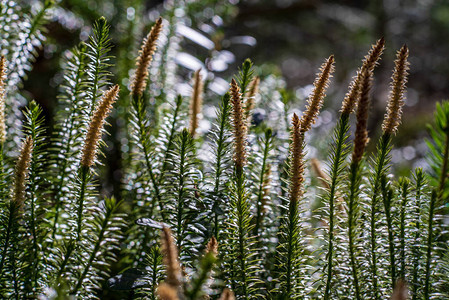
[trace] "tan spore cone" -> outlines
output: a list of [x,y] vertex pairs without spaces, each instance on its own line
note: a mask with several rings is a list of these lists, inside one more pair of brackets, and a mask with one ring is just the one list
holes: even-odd
[[201,76],[200,71],[202,70],[198,70],[194,73],[193,82],[193,87],[191,99],[189,112],[190,116],[189,131],[193,138],[196,136],[196,131],[198,127],[201,116],[202,111],[203,97],[203,87],[204,83]]
[[206,253],[211,253],[215,255],[216,257],[218,254],[218,242],[216,238],[215,237],[211,237],[206,246]]
[[223,291],[223,292],[220,297],[219,300],[235,300],[235,297],[233,292],[229,289],[225,288]]
[[29,135],[22,144],[21,150],[15,168],[13,190],[13,195],[12,199],[19,207],[23,206],[25,199],[26,185],[26,181],[28,177],[31,160],[34,144],[33,139]]
[[178,250],[175,243],[172,235],[172,231],[167,227],[163,227],[162,231],[161,240],[163,257],[163,261],[166,268],[166,276],[165,283],[171,287],[176,289],[181,286],[182,280],[182,276],[181,269],[178,257]]
[[232,112],[232,122],[234,142],[234,154],[233,158],[237,169],[242,169],[246,162],[247,156],[246,150],[247,138],[247,131],[246,122],[244,118],[244,114],[242,104],[242,99],[239,86],[236,81],[232,78],[230,92],[231,96]]
[[252,79],[249,85],[248,91],[245,96],[246,101],[244,109],[246,122],[248,129],[251,125],[252,117],[252,115],[255,105],[255,101],[257,93],[258,94],[260,82],[260,78],[257,76]]
[[396,286],[390,299],[391,300],[407,300],[408,298],[408,289],[405,282],[403,280],[399,280],[396,284]]
[[405,45],[397,52],[397,56],[395,62],[395,66],[391,81],[391,89],[389,95],[386,115],[383,121],[382,128],[384,133],[389,134],[395,134],[401,122],[402,112],[402,108],[404,105],[404,95],[406,87],[408,71],[409,69],[409,63],[408,61],[409,51],[406,45]]
[[102,130],[106,119],[110,112],[113,104],[116,100],[118,96],[119,90],[119,86],[115,85],[104,93],[92,116],[87,133],[86,135],[82,152],[81,165],[85,167],[90,167],[94,164],[97,151],[98,143],[100,139],[102,134]]
[[383,52],[385,48],[385,42],[384,38],[381,38],[372,46],[369,52],[365,57],[362,63],[362,67],[357,71],[357,75],[355,76],[350,84],[350,88],[343,101],[341,110],[342,114],[348,114],[352,113],[356,106],[360,96],[360,86],[362,79],[364,70],[368,70],[371,74],[373,72],[375,67],[378,63]]
[[299,201],[302,196],[303,192],[304,172],[303,149],[303,144],[304,136],[301,130],[301,124],[298,116],[294,113],[292,120],[291,134],[290,157],[290,172],[289,193],[290,203],[295,206]]
[[179,300],[177,289],[174,288],[168,284],[164,283],[161,283],[157,288],[158,299],[163,300]]
[[362,159],[365,148],[369,140],[367,128],[369,108],[370,108],[370,92],[372,84],[372,72],[367,69],[364,69],[362,79],[360,91],[360,100],[357,108],[357,112],[356,116],[357,120],[356,127],[354,142],[354,147],[352,157],[352,162],[358,163]]
[[151,29],[148,35],[143,41],[139,55],[136,62],[136,70],[134,75],[132,79],[131,88],[131,93],[133,97],[137,97],[142,95],[145,89],[147,84],[147,80],[149,73],[148,69],[153,57],[155,51],[157,46],[157,41],[162,30],[162,18],[159,18]]
[[300,125],[302,133],[309,130],[315,122],[320,110],[322,106],[325,95],[326,89],[328,88],[331,76],[334,71],[334,56],[332,55],[321,65],[320,72],[314,82],[314,88],[307,102],[307,106],[301,118]]

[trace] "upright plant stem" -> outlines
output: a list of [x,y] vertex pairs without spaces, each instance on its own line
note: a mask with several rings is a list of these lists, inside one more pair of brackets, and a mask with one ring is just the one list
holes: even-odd
[[334,250],[335,204],[336,193],[340,180],[340,176],[342,169],[341,167],[347,154],[346,150],[347,146],[345,142],[347,138],[349,114],[342,114],[338,123],[335,135],[335,145],[334,145],[330,177],[331,179],[328,196],[327,198],[329,205],[329,232],[328,236],[327,263],[327,275],[324,299],[329,299],[331,294],[333,271]]
[[428,222],[428,227],[427,248],[426,257],[425,274],[424,295],[424,299],[428,300],[429,298],[430,300],[429,294],[430,296],[430,269],[432,252],[433,232],[433,222],[434,216],[435,204],[437,200],[437,193],[433,190],[432,194],[429,211]]
[[103,63],[104,56],[110,49],[107,38],[109,33],[108,26],[104,17],[101,17],[98,21],[96,30],[98,35],[98,40],[99,46],[94,50],[96,56],[90,55],[91,62],[94,70],[93,74],[90,79],[93,80],[92,84],[90,87],[92,95],[92,100],[91,98],[89,117],[93,114],[98,97],[98,93],[100,89],[100,83],[103,75],[101,73],[101,67]]
[[286,287],[285,294],[288,298],[292,295],[293,291],[293,282],[292,275],[294,268],[294,264],[297,258],[295,254],[298,250],[297,236],[298,232],[298,227],[297,223],[299,218],[298,204],[296,203],[290,202],[289,206],[288,215],[288,224],[287,257],[286,280]]
[[[231,123],[233,127],[233,138],[234,154],[233,158],[234,164],[234,169],[232,191],[234,195],[231,199],[232,231],[232,238],[236,243],[235,247],[231,248],[231,252],[236,261],[236,266],[238,272],[237,277],[239,280],[239,293],[242,299],[249,299],[252,292],[250,285],[251,278],[250,274],[255,271],[256,266],[251,258],[252,246],[250,241],[251,223],[251,218],[247,193],[244,167],[247,161],[247,151],[246,147],[247,139],[247,135],[246,120],[244,119],[240,89],[235,79],[232,78],[230,91],[231,97],[232,113]],[[245,70],[250,69],[250,64],[247,62]]]
[[[215,203],[217,202],[218,194],[220,189],[221,181],[221,177],[223,170],[222,161],[223,157],[222,155],[224,151],[225,145],[225,128],[228,121],[227,120],[229,113],[229,94],[227,94],[223,97],[222,104],[222,108],[220,124],[217,142],[217,154],[215,168],[215,175],[214,194],[215,198],[214,199]],[[219,232],[220,234],[219,225],[219,215],[217,209],[214,212],[214,231],[216,239],[219,240]]]
[[256,211],[256,219],[255,223],[254,232],[255,236],[258,236],[262,226],[262,209],[263,211],[262,203],[263,191],[265,178],[266,174],[267,164],[270,148],[272,130],[268,128],[265,135],[265,139],[263,145],[263,151],[262,164],[259,179],[259,185],[257,194]]
[[352,162],[350,168],[350,176],[348,204],[348,225],[349,249],[351,269],[356,299],[359,300],[361,299],[359,283],[358,270],[356,259],[355,237],[356,231],[357,220],[356,211],[357,199],[359,190],[360,182],[360,166],[359,162]]
[[55,278],[55,282],[58,282],[61,277],[63,274],[67,265],[72,254],[75,249],[75,243],[74,241],[70,241],[70,242],[66,249],[64,258],[60,265],[59,269]]
[[164,177],[164,173],[168,165],[168,159],[170,151],[169,151],[173,144],[173,141],[175,137],[176,131],[177,120],[180,110],[181,110],[182,98],[181,96],[178,96],[176,103],[175,112],[174,110],[173,118],[170,129],[170,132],[167,143],[167,149],[165,152],[162,164],[161,171],[158,182],[160,185],[163,181]]
[[[16,267],[16,252],[18,252],[19,228],[23,213],[23,207],[26,197],[27,180],[29,175],[30,164],[34,147],[34,143],[32,138],[29,136],[23,141],[20,153],[15,166],[14,179],[10,197],[5,196],[5,200],[9,201],[6,211],[2,212],[2,217],[7,218],[1,223],[6,226],[6,230],[2,252],[2,258],[0,262],[0,278],[2,278],[4,268],[6,264],[6,257],[9,256],[9,262],[12,268],[14,277],[13,280],[16,292],[16,297],[19,297],[17,288]],[[0,155],[3,156],[3,151]]]
[[152,257],[151,256],[152,262],[152,272],[151,291],[152,291],[151,296],[151,300],[156,300],[156,292],[158,281],[158,270],[160,267],[160,265],[158,263],[158,257],[160,254],[159,250],[157,248],[153,248],[150,254]]
[[31,226],[33,238],[33,267],[31,271],[34,274],[31,274],[31,281],[36,289],[38,285],[37,281],[39,276],[39,250],[38,243],[37,239],[38,239],[36,227],[36,211],[35,207],[36,203],[35,186],[35,177],[30,180],[30,188],[31,210]]
[[73,106],[72,106],[70,118],[68,122],[68,130],[67,128],[68,137],[63,151],[64,159],[62,159],[61,164],[59,170],[60,178],[57,184],[55,194],[56,203],[55,206],[55,214],[53,223],[51,236],[53,241],[55,238],[60,211],[62,203],[61,199],[60,199],[63,186],[65,180],[68,172],[67,171],[68,155],[71,151],[72,141],[74,138],[73,127],[74,129],[77,116],[74,112],[76,109],[77,101],[76,96],[81,92],[82,80],[83,69],[85,65],[84,63],[86,47],[84,45],[79,51],[79,63],[78,67],[76,71],[75,82],[73,89],[73,96],[70,102]]
[[387,158],[390,148],[391,135],[387,133],[384,133],[381,138],[378,149],[378,155],[375,162],[375,170],[372,186],[371,204],[370,206],[371,210],[370,229],[370,244],[371,266],[372,286],[373,284],[374,299],[378,300],[379,298],[378,278],[377,255],[377,250],[376,248],[377,244],[376,240],[377,228],[376,219],[379,193],[380,189],[382,175],[385,173],[385,168],[388,158]]
[[89,271],[94,261],[98,254],[97,252],[98,252],[105,236],[104,236],[106,231],[108,227],[108,224],[114,212],[114,209],[108,209],[106,214],[101,224],[101,228],[96,242],[92,252],[91,253],[87,263],[81,275],[78,280],[76,285],[72,292],[72,294],[76,294],[79,289],[80,289],[84,279]]
[[77,241],[81,241],[81,235],[83,220],[83,213],[84,205],[87,189],[87,187],[89,179],[89,167],[84,166],[80,166],[80,190],[79,195],[77,199],[77,232],[76,237],[77,235]]
[[442,199],[444,191],[445,183],[448,177],[449,154],[449,124],[448,126],[446,134],[445,132],[446,137],[445,138],[445,142],[443,158],[443,164],[441,168],[440,183],[439,181],[438,192],[438,199]]
[[39,176],[38,171],[39,167],[38,165],[43,162],[39,158],[39,153],[37,144],[41,137],[39,128],[42,124],[40,119],[41,115],[41,111],[33,100],[30,104],[29,109],[26,113],[29,124],[29,133],[36,145],[33,149],[30,165],[29,184],[29,193],[28,200],[30,203],[30,223],[32,238],[32,265],[27,273],[29,272],[32,292],[35,297],[36,289],[38,286],[39,270],[39,265],[41,257],[40,254],[40,247],[37,245],[41,243],[39,236],[39,219],[37,219],[37,202],[39,199],[38,195],[39,183],[38,184]]
[[220,240],[219,208],[219,196],[220,188],[224,185],[222,180],[222,176],[224,169],[224,164],[223,160],[225,159],[227,146],[226,141],[227,137],[226,135],[226,131],[229,125],[229,108],[230,94],[226,93],[223,97],[221,103],[221,107],[219,113],[219,126],[218,133],[216,141],[216,157],[214,179],[213,197],[214,202],[213,207],[214,205],[213,217],[214,223],[213,227],[214,235],[217,240]]
[[292,118],[291,139],[289,154],[289,165],[288,183],[289,187],[288,194],[288,209],[286,212],[285,222],[279,231],[280,247],[285,251],[281,251],[279,259],[281,271],[279,275],[279,283],[280,287],[279,291],[281,299],[288,299],[297,297],[296,292],[297,284],[301,280],[294,274],[299,271],[298,266],[301,253],[300,244],[300,213],[301,201],[303,194],[304,168],[303,154],[304,148],[304,132],[301,132],[300,122],[298,117],[295,113]]
[[413,273],[412,281],[411,286],[412,284],[412,300],[418,300],[418,289],[419,263],[421,256],[421,245],[420,241],[421,237],[420,238],[421,232],[421,218],[420,220],[421,212],[421,200],[422,190],[424,183],[424,175],[422,170],[418,169],[415,176],[416,180],[415,197],[415,203],[416,209],[415,213],[416,225],[416,229],[414,237],[413,258],[413,268],[412,275]]
[[397,278],[396,271],[395,250],[394,243],[393,220],[391,208],[392,204],[393,194],[388,182],[386,176],[382,176],[381,182],[382,196],[383,200],[387,224],[388,239],[390,262],[390,269],[391,283],[393,290],[395,287],[395,283]]
[[12,269],[12,278],[14,290],[14,295],[16,300],[17,300],[21,299],[18,297],[20,296],[19,289],[18,285],[19,279],[17,275],[16,258],[16,250],[19,250],[17,249],[11,249],[14,251],[11,251],[10,256],[11,265]]
[[432,258],[433,238],[433,228],[436,205],[441,204],[445,191],[446,181],[448,177],[449,157],[449,126],[447,123],[445,128],[443,128],[445,136],[444,149],[444,154],[443,152],[441,171],[437,190],[433,190],[430,204],[428,220],[428,232],[427,245],[426,262],[425,273],[424,296],[425,300],[430,299],[430,267]]
[[[406,240],[405,233],[405,222],[408,197],[409,187],[409,181],[407,180],[405,178],[401,184],[402,194],[401,193],[402,198],[400,212],[400,250],[401,268],[400,277],[401,279],[405,279],[406,272],[405,267],[406,269],[406,256],[405,249],[406,243],[405,238]],[[419,220],[416,220],[417,223],[419,223]]]
[[2,258],[0,262],[0,278],[2,277],[4,268],[9,246],[15,220],[15,216],[17,207],[15,207],[15,204],[12,200],[9,205],[8,225],[7,225],[5,238],[3,247],[2,252]]
[[243,170],[237,168],[236,173],[237,197],[237,204],[236,202],[238,217],[237,223],[238,225],[238,238],[239,256],[241,257],[240,262],[240,267],[242,274],[242,281],[243,295],[244,299],[248,299],[248,292],[247,288],[248,284],[246,271],[247,271],[246,259],[244,254],[247,249],[245,249],[246,245],[245,241],[246,239],[246,234],[247,234],[244,230],[244,218],[243,213],[244,215],[243,208],[245,200],[243,198],[244,188],[244,179]]
[[[152,169],[153,167],[150,160],[150,151],[149,146],[145,139],[148,130],[145,126],[144,117],[145,111],[145,107],[142,97],[137,98],[139,99],[133,99],[133,107],[135,111],[137,118],[137,122],[139,141],[142,147],[145,160],[146,169],[150,175],[150,179],[153,185],[155,197],[161,211],[163,211],[163,205],[161,197],[161,193],[159,188],[159,184],[157,181]],[[151,206],[150,216],[151,218],[153,214],[154,204],[154,200]],[[164,215],[162,213],[163,220],[165,223]]]
[[47,11],[50,7],[54,5],[54,2],[52,1],[45,1],[45,3],[44,5],[38,12],[32,20],[32,22],[30,28],[28,32],[28,37],[27,39],[36,33],[37,29],[38,30],[41,23],[44,18]]
[[184,188],[185,190],[184,181],[184,173],[186,172],[185,168],[186,158],[186,147],[187,139],[183,136],[182,138],[179,156],[180,159],[179,164],[180,167],[178,177],[178,186],[179,184],[177,199],[177,221],[176,225],[177,247],[181,253],[182,249],[182,245],[184,236],[183,232],[184,226],[183,228],[184,204],[185,204],[184,199]]

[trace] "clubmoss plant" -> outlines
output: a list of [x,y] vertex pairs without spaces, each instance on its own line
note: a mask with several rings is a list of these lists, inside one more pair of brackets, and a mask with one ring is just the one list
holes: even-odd
[[[236,80],[232,78],[230,90],[231,101],[231,120],[233,135],[233,152],[234,172],[231,178],[230,193],[230,217],[228,221],[227,239],[229,239],[226,245],[229,257],[225,259],[225,268],[229,270],[227,274],[232,276],[232,278],[227,278],[228,283],[237,294],[244,299],[253,299],[257,297],[259,291],[257,287],[258,281],[256,276],[259,266],[255,257],[256,253],[254,237],[252,235],[252,231],[254,226],[251,221],[250,207],[246,175],[245,177],[244,168],[247,162],[247,131],[240,88]],[[245,74],[250,74],[251,64],[244,64],[242,71]],[[246,80],[244,76],[242,82]]]
[[84,202],[86,195],[87,186],[90,179],[90,169],[95,163],[99,141],[102,135],[105,120],[109,114],[113,104],[115,102],[119,92],[119,88],[117,84],[104,93],[91,119],[85,139],[81,158],[79,171],[80,181],[80,189],[77,201],[78,208],[77,223],[77,239],[80,240],[83,223],[84,207]]
[[351,274],[356,299],[361,299],[361,295],[359,277],[359,263],[357,260],[359,256],[358,243],[359,239],[358,235],[361,229],[358,222],[360,214],[360,201],[359,197],[360,193],[361,177],[361,163],[368,140],[367,125],[370,102],[370,96],[369,94],[371,85],[372,75],[368,69],[364,69],[363,74],[361,88],[360,99],[357,108],[357,121],[351,163],[349,166],[348,187],[349,192],[346,198],[347,212],[348,247],[350,260]]
[[[382,124],[383,133],[377,145],[377,154],[372,160],[372,170],[373,174],[371,178],[370,215],[370,252],[372,292],[374,299],[379,299],[380,295],[379,286],[379,282],[380,275],[379,271],[377,250],[379,245],[377,238],[377,233],[379,222],[379,204],[381,189],[381,181],[386,175],[389,169],[390,156],[392,137],[396,132],[400,123],[402,108],[404,104],[403,100],[405,89],[405,85],[407,81],[408,61],[408,49],[405,44],[397,53],[397,58],[395,61],[395,67],[392,78],[391,88],[388,101],[387,111]],[[389,208],[384,205],[386,211]],[[388,205],[388,202],[383,203]]]
[[[57,4],[47,0],[30,14],[12,0],[0,0],[0,33],[2,47],[0,61],[0,244],[0,299],[171,299],[188,300],[211,299],[392,299],[446,299],[449,279],[447,219],[449,187],[449,102],[438,103],[428,142],[427,167],[397,176],[390,152],[401,121],[409,65],[407,47],[403,46],[397,53],[381,136],[374,151],[368,147],[374,70],[384,50],[385,39],[379,39],[364,58],[342,102],[332,135],[324,138],[313,136],[313,140],[330,139],[325,159],[319,154],[311,162],[314,173],[310,174],[308,161],[309,137],[323,107],[329,84],[334,71],[334,58],[331,54],[322,64],[302,115],[296,113],[301,106],[273,75],[268,76],[247,58],[235,75],[229,78],[230,88],[221,95],[214,94],[218,74],[212,74],[207,63],[187,71],[175,66],[185,52],[180,33],[190,24],[183,15],[198,12],[197,2],[187,1],[168,2],[151,13],[133,20],[131,8],[119,13],[130,34],[119,39],[103,17],[94,23],[91,37],[64,55],[63,75],[52,120],[45,121],[46,111],[34,101],[23,103],[21,82],[44,38],[47,15]],[[115,185],[111,185],[106,172],[114,163],[121,166],[114,174]],[[193,87],[190,98],[179,95],[192,77]],[[115,65],[113,44],[120,48],[119,66]],[[146,36],[143,41],[137,35],[139,22]],[[209,57],[221,52],[219,41]],[[130,1],[125,7],[137,7],[141,1]],[[272,115],[279,116],[282,122],[270,120]],[[262,110],[270,118],[259,118]],[[120,94],[120,104],[113,107]]]
[[1,56],[0,59],[0,143],[3,145],[6,140],[6,134],[5,105],[6,89],[5,91],[6,83],[5,81],[6,77],[6,60],[4,56]]

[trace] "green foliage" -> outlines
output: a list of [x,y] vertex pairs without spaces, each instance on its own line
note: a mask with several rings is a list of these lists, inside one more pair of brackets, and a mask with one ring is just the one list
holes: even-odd
[[235,77],[240,87],[241,91],[241,92],[244,96],[247,90],[248,86],[252,79],[254,74],[253,64],[250,59],[246,59],[243,63],[241,68],[238,73],[239,74]]
[[213,166],[207,179],[210,186],[209,191],[205,192],[206,200],[211,209],[211,213],[213,216],[213,226],[212,233],[219,240],[223,230],[222,226],[223,222],[222,217],[227,214],[228,210],[226,203],[226,189],[227,183],[231,175],[231,155],[230,127],[229,123],[230,115],[230,96],[227,92],[222,98],[217,114],[216,122],[214,122],[214,127],[211,132],[211,145],[213,157],[214,157]]
[[85,83],[86,93],[91,102],[89,105],[90,110],[89,115],[91,116],[94,110],[97,100],[101,95],[101,89],[109,84],[109,77],[112,75],[108,69],[111,67],[110,61],[112,57],[108,55],[111,49],[109,34],[109,26],[105,18],[101,17],[93,26],[93,34],[86,45],[87,47],[86,56],[88,59],[86,66],[87,79]]
[[44,119],[42,115],[42,108],[33,101],[29,105],[24,112],[25,117],[24,130],[25,136],[29,136],[33,139],[34,144],[30,168],[28,195],[24,211],[25,226],[29,235],[26,239],[25,247],[33,250],[23,258],[27,261],[24,273],[24,277],[29,277],[24,280],[27,287],[31,291],[34,296],[39,287],[38,283],[41,279],[42,274],[39,273],[43,265],[43,251],[42,246],[46,232],[44,231],[46,226],[42,218],[46,213],[46,192],[44,188],[48,183],[45,175],[45,171],[48,166],[46,159],[45,142],[45,134]]
[[[26,106],[26,100],[18,91],[22,84],[22,80],[27,78],[27,73],[31,68],[37,54],[37,50],[42,48],[45,39],[44,35],[46,31],[44,26],[48,21],[48,13],[55,1],[43,1],[36,7],[31,10],[27,6],[23,7],[14,1],[2,0],[0,3],[0,24],[2,24],[0,30],[0,54],[4,56],[8,60],[7,71],[8,79],[6,83],[6,87],[7,95],[5,100],[7,117],[11,123],[17,120],[21,120],[21,114],[20,107]],[[20,136],[20,126],[7,126],[8,134]],[[6,150],[14,149],[15,145],[7,141],[4,146]]]
[[151,299],[156,299],[156,290],[158,285],[162,279],[164,270],[162,264],[162,255],[160,250],[158,246],[153,246],[150,250],[147,256],[146,266],[145,271],[146,269],[146,276],[142,278],[145,285],[142,288],[141,294],[145,295]]
[[325,282],[326,282],[325,286],[324,299],[329,299],[333,289],[332,286],[332,280],[335,278],[333,268],[335,262],[335,258],[338,254],[335,245],[336,241],[335,237],[338,224],[338,220],[336,214],[337,193],[341,192],[344,171],[346,166],[345,162],[349,152],[348,138],[349,122],[349,115],[342,114],[336,127],[331,145],[331,150],[329,159],[330,163],[330,167],[329,178],[330,178],[329,187],[325,196],[325,214],[329,221],[329,228],[327,234],[327,244],[325,249],[327,260],[325,270],[326,277]]
[[255,184],[255,188],[253,192],[256,198],[250,202],[255,202],[254,215],[255,215],[254,222],[254,235],[256,236],[263,235],[265,225],[268,221],[264,218],[270,208],[268,203],[270,199],[269,195],[266,194],[266,189],[270,189],[267,185],[267,181],[271,172],[271,158],[273,147],[273,133],[271,129],[267,128],[263,137],[258,139],[257,143],[260,148],[260,152],[256,152],[254,163],[255,168],[253,168],[251,175]]
[[363,230],[359,221],[360,217],[361,203],[360,198],[362,177],[361,172],[362,166],[357,162],[352,161],[348,169],[348,176],[346,184],[348,191],[348,193],[345,198],[347,217],[346,223],[344,227],[347,231],[347,250],[349,253],[350,269],[350,273],[349,277],[353,287],[353,289],[349,289],[357,300],[361,298],[360,274],[362,255],[360,239],[360,234]]
[[80,153],[84,136],[87,130],[88,121],[87,114],[87,109],[89,102],[85,96],[85,90],[83,85],[86,79],[85,66],[86,68],[86,46],[83,43],[68,54],[68,60],[65,69],[64,83],[62,87],[62,93],[60,97],[60,103],[57,114],[55,118],[58,122],[53,131],[53,137],[52,146],[49,148],[51,161],[56,174],[53,178],[54,209],[50,214],[52,230],[51,236],[54,239],[59,230],[58,225],[62,207],[68,203],[69,199],[63,188],[75,182],[74,173],[80,158]]
[[2,230],[1,251],[0,271],[1,279],[1,294],[5,297],[14,295],[18,298],[19,292],[18,286],[19,282],[17,276],[17,271],[16,253],[18,252],[19,232],[19,222],[22,217],[18,203],[9,198],[3,198],[9,200],[5,203],[3,203],[1,225],[4,230]]
[[[178,1],[166,5],[161,13],[165,17],[161,40],[149,70],[148,87],[141,97],[127,97],[126,86],[132,73],[132,56],[120,57],[117,69],[111,54],[110,28],[104,17],[94,23],[91,38],[66,54],[63,66],[64,75],[53,122],[45,122],[43,109],[31,100],[19,118],[10,107],[21,104],[12,100],[22,91],[17,86],[34,55],[33,45],[41,46],[47,12],[54,3],[47,1],[28,16],[12,1],[2,1],[0,7],[0,32],[2,48],[10,67],[7,79],[7,139],[0,147],[0,297],[5,298],[94,299],[137,298],[158,299],[158,287],[170,285],[166,277],[178,279],[169,286],[181,299],[217,299],[225,288],[230,288],[238,299],[387,299],[400,278],[408,283],[412,299],[442,299],[448,296],[447,214],[449,155],[449,103],[437,105],[434,124],[430,128],[428,161],[430,168],[416,169],[412,175],[397,178],[390,157],[396,137],[385,133],[379,139],[376,150],[355,161],[349,159],[352,120],[350,115],[341,115],[331,137],[322,181],[316,180],[308,170],[309,133],[301,138],[300,166],[305,166],[298,203],[289,202],[287,187],[290,181],[287,137],[289,117],[298,106],[273,78],[261,76],[260,93],[254,103],[269,116],[274,112],[286,126],[275,120],[253,118],[251,128],[234,128],[231,93],[216,96],[210,88],[217,73],[205,76],[204,113],[198,138],[188,132],[188,106],[183,95],[184,75],[173,65],[183,46],[177,31],[183,23],[181,11],[195,15],[195,5]],[[98,143],[100,150],[92,166],[81,165],[81,158],[92,115],[100,97],[110,85],[110,81],[121,82],[123,98],[112,115],[113,137],[104,135]],[[248,87],[257,70],[248,58],[234,77],[240,87],[242,107],[246,109]],[[14,169],[22,136],[32,137],[33,146],[26,177]],[[111,165],[109,147],[116,144],[123,167],[117,175],[120,185],[109,186],[102,165]],[[232,160],[232,134],[239,130],[242,134],[246,160],[240,164]],[[168,226],[173,234],[173,247],[160,246],[160,229]],[[18,178],[24,180],[24,202],[17,201],[11,187]],[[140,42],[133,34],[122,38],[129,44]],[[138,22],[130,19],[130,28],[134,34]],[[22,29],[25,39],[18,38]],[[137,47],[126,45],[131,52]]]
[[412,208],[413,213],[409,216],[411,219],[412,232],[411,240],[412,238],[411,253],[412,260],[411,283],[412,299],[418,299],[418,292],[421,287],[422,289],[422,270],[419,263],[423,256],[423,246],[422,248],[424,232],[424,221],[421,216],[424,209],[424,204],[422,201],[423,193],[427,183],[422,169],[416,169],[414,175],[414,202]]
[[54,1],[44,1],[39,7],[35,8],[31,14],[26,13],[27,9],[22,7],[13,1],[2,0],[0,4],[0,21],[2,24],[2,28],[0,31],[0,35],[7,38],[2,39],[1,49],[3,55],[5,55],[11,63],[9,66],[10,78],[8,85],[13,88],[20,83],[20,80],[26,76],[25,72],[29,70],[34,59],[37,54],[36,48],[41,48],[44,40],[45,29],[43,27],[47,22],[47,11],[54,5]]
[[276,286],[272,294],[278,294],[280,299],[295,299],[303,297],[306,293],[304,285],[306,280],[304,264],[306,260],[304,246],[304,241],[301,230],[301,220],[300,216],[301,212],[299,206],[292,206],[288,211],[288,216],[282,218],[281,224],[279,230],[279,245],[276,250],[277,260],[278,261],[277,266]]
[[223,257],[226,280],[227,284],[243,299],[253,299],[257,297],[260,292],[258,285],[259,281],[256,274],[259,272],[260,265],[257,259],[256,245],[256,241],[252,233],[254,226],[251,222],[252,218],[249,205],[248,190],[246,186],[244,175],[239,176],[235,173],[233,177],[228,188],[229,188],[230,205],[228,219],[225,223],[227,227],[223,242],[224,246]]
[[377,147],[377,153],[371,160],[371,170],[372,174],[370,177],[370,199],[368,203],[368,212],[370,216],[370,221],[369,225],[370,231],[369,237],[370,241],[370,249],[367,256],[370,261],[370,271],[371,288],[370,293],[374,299],[379,299],[380,295],[380,278],[381,280],[379,262],[381,253],[378,249],[385,246],[384,242],[381,238],[387,235],[385,231],[381,232],[379,231],[385,229],[384,227],[380,227],[386,216],[378,213],[381,211],[381,205],[380,198],[384,199],[387,204],[389,200],[385,199],[386,197],[390,197],[390,195],[383,195],[382,192],[389,193],[382,188],[386,188],[386,174],[389,169],[390,154],[391,148],[391,136],[385,133],[380,137]]
[[[101,211],[100,214],[92,223],[94,236],[84,240],[90,242],[90,246],[83,250],[82,256],[80,262],[82,267],[78,270],[76,278],[76,283],[70,293],[76,295],[83,295],[87,296],[91,294],[91,290],[95,288],[99,288],[101,283],[101,270],[99,267],[103,268],[108,265],[116,259],[114,252],[119,249],[119,242],[121,239],[120,230],[123,223],[122,216],[116,213],[121,203],[112,198],[106,198],[103,203],[104,207],[100,207]],[[100,261],[97,260],[97,256],[101,257]],[[106,247],[105,241],[108,242]]]
[[[278,295],[279,299],[298,299],[306,296],[309,287],[306,286],[306,282],[311,282],[310,273],[310,269],[306,262],[312,258],[307,252],[306,234],[303,229],[307,227],[307,219],[303,217],[305,210],[305,201],[302,191],[299,199],[294,202],[288,194],[288,198],[281,198],[283,212],[280,217],[280,223],[277,235],[279,240],[275,255],[277,260],[275,286],[271,294]],[[293,178],[291,172],[295,172],[290,168],[291,161],[287,161],[286,171],[289,185],[296,184],[303,184],[297,182],[293,183]],[[302,153],[295,155],[300,155],[299,160],[303,160],[304,143],[302,135],[300,148]],[[290,154],[291,160],[294,154]],[[298,175],[303,177],[303,174]]]
[[432,155],[428,156],[429,162],[432,169],[431,176],[432,183],[438,190],[438,199],[448,199],[449,194],[447,194],[449,182],[447,179],[447,174],[449,166],[448,158],[449,154],[449,102],[437,103],[435,114],[435,122],[434,126],[429,126],[431,138],[427,143]]
[[175,137],[173,149],[169,151],[169,156],[167,161],[171,168],[166,177],[164,187],[166,191],[164,195],[164,210],[162,213],[166,221],[173,230],[176,242],[176,245],[180,252],[180,256],[183,267],[192,267],[192,262],[198,255],[198,251],[197,244],[202,242],[204,238],[203,234],[205,231],[204,226],[200,224],[199,220],[204,218],[204,207],[198,187],[201,174],[197,167],[197,161],[195,155],[194,141],[188,130],[185,128]]

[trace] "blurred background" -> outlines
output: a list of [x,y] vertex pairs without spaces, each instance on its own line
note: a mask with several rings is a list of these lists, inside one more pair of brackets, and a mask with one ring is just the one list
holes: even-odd
[[[250,57],[255,64],[258,75],[278,88],[291,100],[290,109],[301,111],[319,66],[331,54],[335,54],[336,72],[329,91],[322,117],[317,124],[330,124],[324,132],[328,134],[350,81],[371,45],[382,36],[386,41],[386,49],[380,65],[376,70],[373,92],[373,109],[369,125],[372,140],[378,135],[385,108],[395,52],[405,43],[409,46],[411,67],[403,124],[398,134],[392,162],[399,164],[398,172],[405,172],[412,166],[421,166],[425,163],[421,158],[427,149],[423,138],[426,137],[426,123],[431,122],[435,102],[446,98],[449,93],[449,60],[446,56],[449,52],[449,2],[445,0],[383,0],[361,1],[341,0],[337,1],[289,0],[173,0],[169,1],[149,0],[59,0],[50,14],[44,46],[38,53],[36,61],[22,89],[27,98],[36,100],[44,107],[48,122],[51,123],[59,86],[62,80],[61,65],[64,61],[65,52],[88,38],[93,22],[101,16],[105,16],[111,25],[114,61],[113,79],[126,87],[130,74],[122,73],[133,65],[141,41],[157,17],[161,15],[177,19],[178,23],[174,37],[177,41],[173,60],[176,65],[175,91],[188,96],[190,79],[193,71],[201,68],[207,71],[209,83],[206,93],[206,103],[215,104],[226,90],[230,78],[238,69],[245,58]],[[113,164],[117,162],[118,150],[114,150],[114,133],[120,126],[120,122],[112,122],[112,137],[108,156]],[[23,0],[23,4],[31,10],[42,1]],[[268,114],[262,110],[254,116],[263,120]],[[317,158],[325,159],[325,154],[316,153]],[[120,169],[120,165],[112,165],[112,169]]]

